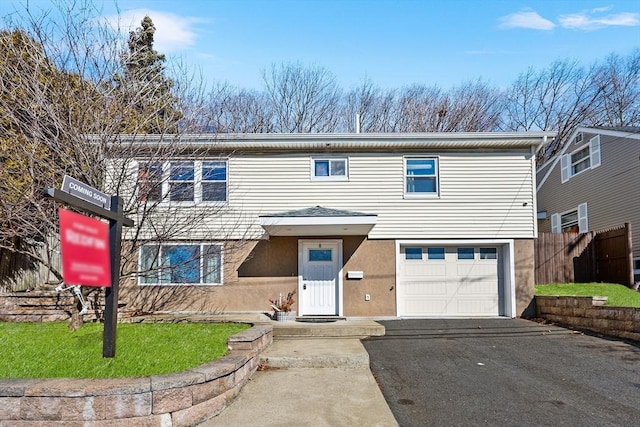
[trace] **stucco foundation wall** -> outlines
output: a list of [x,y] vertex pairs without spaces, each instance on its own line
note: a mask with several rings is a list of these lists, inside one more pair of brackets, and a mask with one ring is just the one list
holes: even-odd
[[531,317],[535,316],[534,292],[535,292],[535,261],[534,240],[530,239],[518,239],[514,241],[514,257],[515,279],[516,303],[516,317]]
[[12,379],[0,380],[0,427],[50,426],[59,425],[75,426],[90,425],[94,427],[133,426],[174,427],[195,425],[220,413],[238,394],[258,366],[260,353],[272,344],[273,335],[271,326],[256,326],[231,337],[227,341],[232,350],[222,359],[179,373],[139,378],[97,379]]
[[606,297],[571,297],[549,296],[535,296],[537,317],[553,322],[573,327],[592,331],[626,339],[631,339],[640,342],[640,309],[636,308],[603,306],[606,301]]
[[[395,240],[372,240],[351,237],[344,239],[343,247],[344,259],[343,276],[344,316],[352,317],[396,316],[396,302],[395,247]],[[347,278],[348,271],[362,271],[365,278],[352,280]],[[370,301],[365,300],[366,294],[370,295]]]

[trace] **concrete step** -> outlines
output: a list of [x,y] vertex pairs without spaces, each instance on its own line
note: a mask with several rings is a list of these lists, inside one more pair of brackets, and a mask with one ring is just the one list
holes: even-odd
[[274,341],[271,347],[261,354],[260,363],[267,368],[341,368],[346,369],[369,368],[369,356],[359,339],[351,338],[335,339],[310,338],[312,339],[282,339]]
[[279,322],[270,322],[273,328],[273,335],[275,340],[283,339],[302,338],[300,339],[311,338],[335,337],[340,338],[363,338],[371,336],[382,336],[386,333],[383,325],[371,320],[338,320],[334,322],[324,322],[318,323],[291,321]]
[[335,322],[341,320],[346,320],[346,317],[339,316],[323,315],[317,316],[298,316],[294,319],[298,322],[309,323],[330,323]]

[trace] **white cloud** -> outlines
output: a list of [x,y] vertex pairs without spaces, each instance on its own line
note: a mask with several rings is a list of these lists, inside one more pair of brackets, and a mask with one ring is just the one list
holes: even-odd
[[605,11],[600,9],[595,9],[591,11],[559,16],[559,24],[565,28],[583,30],[593,30],[605,27],[614,26],[636,26],[640,25],[640,13],[623,12],[625,13],[612,14],[600,17],[594,16],[594,14]]
[[198,18],[184,17],[174,14],[146,9],[132,9],[124,12],[119,15],[105,17],[106,21],[114,27],[119,29],[123,34],[127,34],[139,27],[144,16],[148,15],[152,20],[156,29],[154,37],[154,49],[161,53],[170,53],[186,49],[194,45],[197,37],[196,32],[192,29],[193,25],[204,20]]
[[549,20],[544,18],[534,11],[523,11],[507,15],[499,19],[500,23],[500,28],[523,28],[541,30],[552,30],[555,26],[555,24]]

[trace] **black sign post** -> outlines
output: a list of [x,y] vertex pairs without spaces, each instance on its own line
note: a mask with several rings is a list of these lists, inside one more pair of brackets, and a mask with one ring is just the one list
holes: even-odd
[[109,233],[110,245],[111,267],[111,280],[112,286],[107,288],[105,292],[105,303],[103,341],[103,357],[115,357],[118,296],[120,272],[121,239],[124,216],[123,211],[122,200],[117,196],[111,196],[111,211],[117,214],[119,219],[109,220]]
[[63,190],[52,188],[44,189],[44,195],[58,201],[109,220],[110,255],[111,259],[111,287],[106,287],[103,341],[103,358],[110,358],[115,357],[118,298],[118,291],[119,285],[122,226],[134,226],[133,220],[124,216],[122,201],[118,195],[108,196],[98,190],[65,175]]

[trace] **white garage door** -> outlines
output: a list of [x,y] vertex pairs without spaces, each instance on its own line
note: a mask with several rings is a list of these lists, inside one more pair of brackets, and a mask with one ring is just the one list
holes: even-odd
[[500,312],[500,295],[499,288],[501,281],[501,251],[499,247],[449,247],[415,246],[400,246],[399,260],[398,305],[398,315],[406,316],[498,316]]

